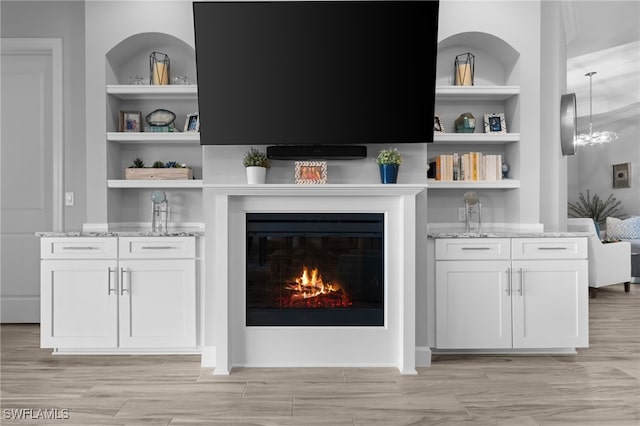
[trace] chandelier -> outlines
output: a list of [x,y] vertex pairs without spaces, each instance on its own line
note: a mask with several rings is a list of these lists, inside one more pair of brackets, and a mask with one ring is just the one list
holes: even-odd
[[576,137],[576,145],[581,146],[597,145],[612,142],[619,138],[617,132],[607,130],[596,132],[593,131],[592,116],[592,76],[596,74],[596,72],[590,72],[584,75],[590,78],[590,94],[589,98],[590,102],[589,127],[589,134],[581,134]]

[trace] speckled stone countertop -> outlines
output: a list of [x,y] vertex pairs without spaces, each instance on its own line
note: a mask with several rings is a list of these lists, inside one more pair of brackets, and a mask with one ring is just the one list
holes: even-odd
[[36,232],[36,237],[55,237],[59,238],[70,237],[199,237],[204,236],[204,230],[190,230],[170,231],[163,233],[159,233],[148,230],[142,230],[138,231],[130,230],[124,231],[88,232]]
[[428,233],[428,237],[433,239],[446,238],[558,238],[581,237],[587,237],[591,234],[588,232],[555,232],[533,231],[498,231],[478,232],[448,231],[433,231]]

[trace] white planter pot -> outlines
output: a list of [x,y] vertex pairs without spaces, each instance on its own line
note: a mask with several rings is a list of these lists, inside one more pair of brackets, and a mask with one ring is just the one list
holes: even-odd
[[247,184],[264,184],[266,180],[266,167],[258,167],[252,166],[250,167],[246,167],[247,179]]

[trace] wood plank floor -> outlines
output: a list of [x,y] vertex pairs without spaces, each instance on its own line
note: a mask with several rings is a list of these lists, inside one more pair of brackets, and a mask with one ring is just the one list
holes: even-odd
[[199,356],[52,356],[49,350],[39,348],[39,327],[35,325],[1,325],[1,424],[44,424],[42,420],[14,420],[18,408],[29,409],[22,414],[37,418],[39,409],[58,409],[58,416],[68,415],[68,419],[50,420],[49,424],[100,425],[451,425],[640,425],[640,285],[633,285],[629,294],[619,285],[600,289],[597,299],[590,299],[591,346],[575,355],[557,356],[436,356],[431,368],[420,368],[418,376],[402,376],[394,369],[323,368],[319,369],[237,369],[229,377],[213,377],[210,370],[200,368]]

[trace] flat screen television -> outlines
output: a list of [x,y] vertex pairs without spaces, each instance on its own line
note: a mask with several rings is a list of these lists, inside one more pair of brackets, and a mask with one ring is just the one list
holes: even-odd
[[281,1],[249,2],[221,1],[193,3],[201,144],[206,145],[317,145],[425,143],[433,140],[433,126],[439,2],[435,1]]

